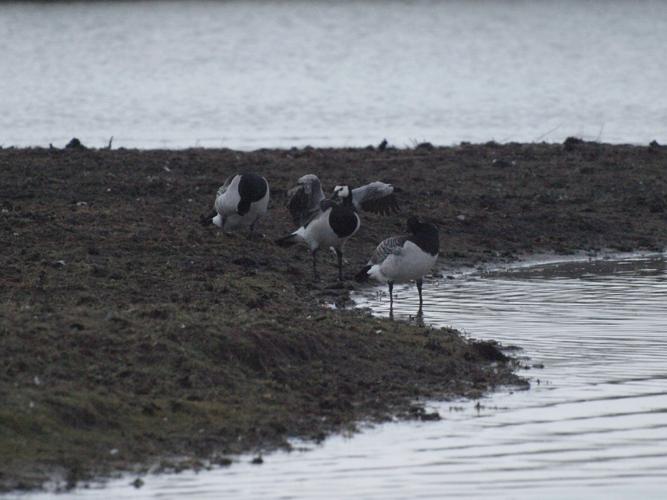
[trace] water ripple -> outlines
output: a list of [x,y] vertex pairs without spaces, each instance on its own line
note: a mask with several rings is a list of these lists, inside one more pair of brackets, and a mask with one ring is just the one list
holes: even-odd
[[[499,340],[505,344],[521,346],[526,365],[545,366],[521,371],[533,381],[531,391],[501,391],[481,400],[479,406],[469,400],[432,404],[444,418],[438,422],[421,423],[399,422],[369,429],[351,439],[335,436],[320,446],[306,444],[307,453],[277,453],[266,457],[263,467],[250,466],[248,456],[231,468],[202,473],[185,472],[177,475],[148,477],[142,490],[133,491],[127,479],[104,489],[77,490],[69,497],[108,498],[129,495],[138,498],[212,498],[367,498],[372,499],[465,497],[474,498],[572,498],[585,494],[589,498],[663,498],[667,479],[667,336],[665,319],[667,311],[667,270],[663,256],[645,260],[633,258],[614,262],[573,263],[496,271],[449,280],[432,280],[425,284],[425,321],[440,326],[453,326],[479,337]],[[418,306],[413,286],[398,287],[395,314],[408,321]],[[387,296],[371,289],[356,298],[380,317],[388,314]]]

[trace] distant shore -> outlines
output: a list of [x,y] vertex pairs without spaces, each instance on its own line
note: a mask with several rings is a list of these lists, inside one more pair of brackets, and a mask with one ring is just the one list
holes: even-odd
[[[65,487],[116,471],[144,471],[156,465],[163,470],[228,464],[235,453],[265,451],[286,446],[290,437],[320,440],[364,420],[381,421],[391,417],[435,419],[414,401],[430,398],[478,397],[500,384],[526,384],[513,373],[514,364],[491,343],[474,343],[457,332],[375,318],[350,308],[349,292],[361,286],[349,279],[383,237],[403,232],[408,214],[419,214],[439,224],[441,235],[441,266],[450,267],[511,260],[539,252],[571,253],[577,250],[663,250],[667,242],[667,147],[610,145],[568,139],[564,144],[464,144],[454,147],[418,146],[412,149],[298,149],[243,152],[210,149],[166,150],[21,149],[0,147],[0,218],[2,243],[0,285],[0,490],[37,488],[54,476]],[[345,249],[347,281],[337,283],[333,256],[321,255],[322,282],[313,283],[306,248],[281,249],[271,242],[293,228],[284,204],[286,190],[305,172],[319,175],[328,193],[335,184],[357,185],[378,179],[395,184],[403,213],[388,218],[362,213],[362,227]],[[230,173],[253,170],[269,178],[273,203],[256,240],[224,235],[212,227],[199,226],[199,217],[211,210],[215,190]],[[334,302],[339,310],[321,307]]]

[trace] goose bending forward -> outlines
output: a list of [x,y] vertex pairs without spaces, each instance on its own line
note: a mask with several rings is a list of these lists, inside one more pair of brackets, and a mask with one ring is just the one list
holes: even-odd
[[413,216],[407,220],[407,228],[411,235],[389,237],[380,243],[368,263],[356,276],[357,281],[365,281],[370,277],[380,282],[388,284],[390,299],[390,314],[393,314],[393,283],[409,282],[415,279],[419,295],[419,308],[418,315],[422,314],[422,277],[429,272],[436,263],[439,250],[439,235],[437,227],[431,223],[421,222],[418,218]]
[[[266,214],[270,196],[269,184],[265,178],[252,173],[236,174],[227,178],[223,186],[218,189],[214,205],[214,212],[210,215],[210,222],[219,227],[226,233],[245,228],[249,228],[253,232],[259,219]],[[209,219],[203,219],[207,223]]]
[[351,189],[347,186],[336,186],[332,199],[325,199],[320,182],[316,175],[309,174],[299,179],[299,184],[289,191],[288,206],[295,222],[301,224],[299,228],[290,234],[275,241],[279,246],[290,246],[300,241],[309,245],[313,261],[313,273],[316,280],[318,278],[317,265],[317,252],[323,247],[333,248],[337,257],[339,280],[343,281],[343,247],[346,241],[358,231],[361,221],[357,211],[361,208],[382,213],[389,213],[398,209],[397,203],[393,195],[393,186],[380,182],[374,182],[356,189]]
[[343,256],[343,247],[346,241],[357,232],[360,226],[360,220],[355,211],[344,205],[335,203],[331,200],[324,199],[320,203],[318,211],[310,220],[291,234],[277,240],[277,244],[284,247],[293,245],[299,241],[305,242],[309,246],[312,257],[314,278],[318,280],[319,276],[317,269],[317,252],[323,247],[329,247],[334,249],[338,262],[338,279],[343,280],[342,268]]

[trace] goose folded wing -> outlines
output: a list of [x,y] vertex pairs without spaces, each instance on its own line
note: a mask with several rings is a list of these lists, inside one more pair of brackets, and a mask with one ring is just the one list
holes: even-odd
[[219,187],[216,194],[216,198],[214,204],[214,208],[218,213],[222,211],[222,198],[227,191],[234,177],[235,176],[231,176],[224,180],[223,185]]
[[398,256],[401,252],[404,245],[408,238],[407,236],[394,236],[396,237],[391,237],[384,240],[379,244],[369,262],[371,264],[378,264],[384,261],[389,256],[393,254]]
[[336,205],[334,202],[328,199],[323,199],[319,204],[318,208],[309,212],[309,215],[303,219],[300,225],[305,228],[313,221],[324,214],[328,209]]
[[390,184],[378,181],[376,181],[352,190],[352,199],[353,203],[358,210],[360,209],[383,215],[388,215],[399,211],[399,206],[394,191],[394,187]]
[[231,177],[226,178],[222,186],[219,187],[217,191],[216,197],[219,197],[225,194],[229,187],[231,183],[234,176],[229,176]]

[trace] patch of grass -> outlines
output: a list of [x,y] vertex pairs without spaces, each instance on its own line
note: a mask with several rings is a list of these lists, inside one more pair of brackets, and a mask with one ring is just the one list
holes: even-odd
[[[276,247],[271,241],[292,229],[283,193],[307,171],[319,174],[325,187],[346,182],[355,186],[378,178],[399,186],[403,213],[427,216],[440,225],[442,262],[473,264],[523,253],[596,248],[641,249],[665,248],[667,226],[657,200],[667,192],[667,149],[579,143],[570,148],[543,144],[474,145],[420,150],[418,162],[410,150],[379,151],[351,149],[238,152],[223,150],[147,151],[1,149],[0,222],[0,489],[35,488],[54,475],[71,487],[81,478],[163,462],[172,469],[180,467],[170,457],[187,457],[183,466],[197,467],[206,458],[220,460],[232,453],[285,446],[290,436],[320,440],[330,432],[353,429],[360,419],[380,421],[393,415],[428,418],[412,406],[416,398],[475,397],[499,384],[521,383],[494,346],[476,344],[451,329],[437,330],[375,318],[361,312],[325,309],[322,303],[346,304],[353,282],[336,286],[335,258],[325,253],[319,262],[324,281],[312,283],[307,249]],[[269,177],[273,191],[272,209],[261,227],[265,237],[249,241],[244,235],[227,236],[198,224],[200,215],[210,208],[215,191],[227,174],[250,169]],[[345,248],[345,275],[351,276],[385,236],[403,232],[404,219],[363,214],[363,227]],[[492,165],[491,158],[508,159],[505,168]],[[411,184],[402,185],[406,168],[411,172]]]

